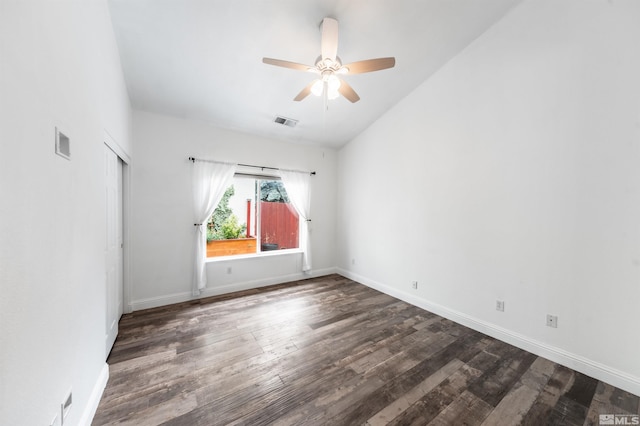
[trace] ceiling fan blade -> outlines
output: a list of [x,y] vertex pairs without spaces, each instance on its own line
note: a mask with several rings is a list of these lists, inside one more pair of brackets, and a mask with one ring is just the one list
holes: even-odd
[[262,61],[266,64],[283,67],[303,71],[318,71],[315,67],[298,63],[287,61],[269,58],[264,57]]
[[341,83],[338,89],[339,93],[352,103],[354,103],[360,100],[359,96],[349,84],[345,81],[341,79],[340,80]]
[[344,65],[343,68],[348,68],[348,74],[356,74],[369,72],[381,70],[391,68],[395,66],[395,57],[384,57],[386,58],[381,58],[365,60],[359,61]]
[[324,18],[322,25],[321,45],[321,49],[322,59],[328,58],[335,62],[336,59],[338,43],[338,21],[334,19],[330,18]]
[[294,99],[294,101],[301,101],[307,97],[311,92],[312,85],[318,80],[314,80],[305,87],[299,93]]

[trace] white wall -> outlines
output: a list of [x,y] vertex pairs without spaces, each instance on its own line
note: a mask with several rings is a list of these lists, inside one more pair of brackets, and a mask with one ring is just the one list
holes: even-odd
[[[106,2],[102,1],[0,1],[0,319],[0,423],[8,425],[47,425],[60,410],[60,404],[69,390],[73,390],[73,404],[65,425],[86,424],[91,418],[106,379],[105,346],[105,228],[103,166],[104,131],[108,131],[125,152],[130,152],[130,110]],[[54,129],[60,125],[71,138],[72,161],[68,161],[54,154]]]
[[[194,260],[193,244],[194,222],[191,187],[191,164],[188,157],[303,170],[314,170],[318,173],[312,180],[312,239],[313,275],[333,272],[335,265],[334,251],[336,150],[276,141],[218,128],[206,123],[135,111],[133,123],[135,166],[132,170],[132,298],[131,307],[135,310],[190,299]],[[265,256],[258,258],[208,262],[207,267],[208,283],[203,295],[209,295],[301,278],[300,253],[289,255]],[[231,266],[231,274],[226,273]]]
[[[640,1],[529,0],[524,2],[338,153],[339,179],[337,243],[339,271],[347,275],[565,364],[640,394],[640,345],[637,336],[640,289],[640,56]],[[556,330],[545,326],[546,313],[559,315],[559,326]],[[497,298],[507,302],[504,314],[494,310]],[[419,281],[418,290],[411,289],[411,280]]]

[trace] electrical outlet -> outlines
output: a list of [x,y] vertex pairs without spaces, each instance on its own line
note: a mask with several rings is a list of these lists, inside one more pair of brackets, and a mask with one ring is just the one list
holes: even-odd
[[232,267],[228,266],[230,267],[227,267],[227,274],[231,274],[232,272]]
[[558,326],[558,317],[554,315],[547,314],[546,320],[546,324],[548,327],[557,328]]
[[354,265],[355,265],[356,261],[355,258],[352,258],[351,260],[351,264]]
[[412,287],[413,289],[417,289],[418,287],[418,282],[416,281],[412,281]]
[[497,311],[504,312],[505,308],[505,302],[500,300],[496,300],[496,309]]

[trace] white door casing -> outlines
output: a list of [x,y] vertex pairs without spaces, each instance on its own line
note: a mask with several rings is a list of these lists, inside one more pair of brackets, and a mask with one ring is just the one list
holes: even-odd
[[105,358],[110,352],[118,333],[118,323],[123,311],[123,186],[122,173],[123,165],[122,161],[106,144],[104,148],[106,212],[106,332],[105,340],[106,344],[106,351]]

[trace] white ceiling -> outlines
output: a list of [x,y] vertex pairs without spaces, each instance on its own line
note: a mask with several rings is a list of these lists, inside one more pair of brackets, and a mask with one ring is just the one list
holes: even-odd
[[[208,121],[218,126],[284,140],[338,147],[351,140],[506,14],[519,0],[156,0],[108,0],[129,94],[134,108],[169,115]],[[301,102],[292,101],[298,92],[315,78],[313,74],[262,64],[262,56],[313,65],[320,52],[320,22],[328,16],[339,20],[338,54],[344,63],[373,58],[391,56],[396,58],[396,68],[344,77],[362,98],[354,105],[342,97],[329,102],[325,112],[322,98],[310,96]],[[277,114],[300,121],[294,129],[274,123]]]

